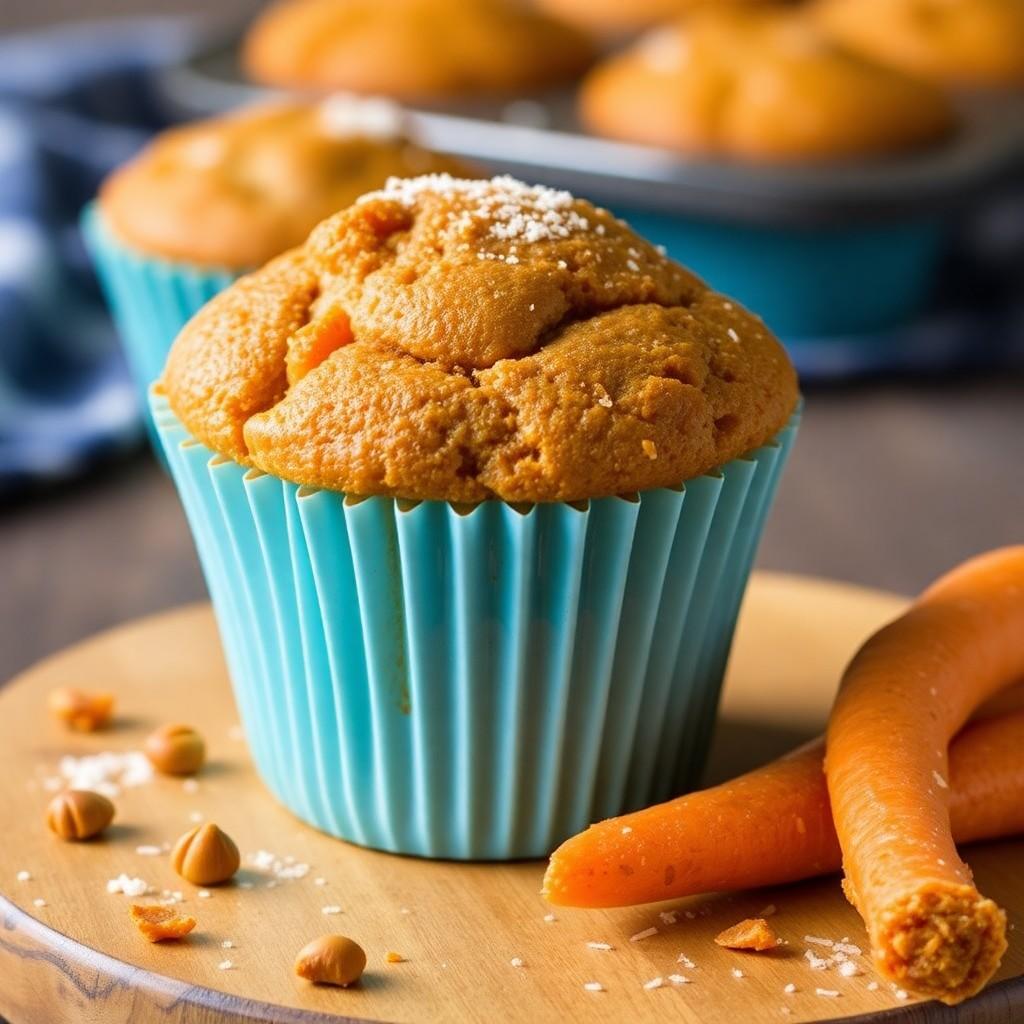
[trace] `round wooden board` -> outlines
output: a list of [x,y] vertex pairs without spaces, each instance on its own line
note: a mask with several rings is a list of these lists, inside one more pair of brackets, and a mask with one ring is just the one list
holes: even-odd
[[[239,731],[209,607],[195,606],[121,627],[43,662],[0,693],[0,823],[0,1013],[14,1024],[77,1022],[176,1022],[369,1020],[386,1021],[676,1021],[698,1024],[839,1019],[1002,1024],[1024,1020],[1024,871],[1024,841],[973,848],[969,855],[982,889],[1007,908],[1016,927],[997,984],[960,1009],[899,1002],[887,984],[870,991],[871,969],[853,979],[807,967],[804,934],[864,941],[862,927],[833,878],[780,889],[620,911],[556,911],[556,921],[538,894],[543,864],[460,864],[422,861],[361,850],[305,828],[264,792],[250,766]],[[903,605],[897,597],[815,580],[761,574],[752,584],[739,630],[710,772],[722,777],[773,755],[821,727],[841,665],[864,636]],[[137,750],[149,729],[168,720],[188,720],[207,736],[211,759],[193,792],[180,781],[161,777],[121,793],[116,824],[102,841],[76,845],[59,842],[42,825],[48,783],[62,755]],[[305,878],[279,881],[249,865],[231,886],[214,889],[207,900],[172,872],[166,856],[140,855],[136,847],[171,842],[200,815],[223,826],[248,855],[261,849],[311,865]],[[128,922],[128,897],[106,893],[106,881],[124,872],[159,889],[181,890],[199,926],[187,942],[152,946]],[[349,991],[312,987],[291,973],[295,952],[314,936],[335,930],[356,938],[370,955],[364,982]],[[112,730],[91,737],[68,734],[46,716],[45,696],[52,687],[68,684],[109,689],[117,695],[120,717]],[[779,908],[773,924],[788,944],[767,955],[729,953],[711,942],[718,930],[770,904]],[[692,983],[646,991],[643,982],[680,971]],[[398,965],[383,962],[390,949],[408,958]],[[674,925],[658,918],[667,908],[680,910]],[[608,942],[613,951],[590,950],[587,941]],[[676,963],[681,952],[696,962],[693,970]],[[604,993],[583,990],[590,980],[605,985]],[[838,990],[835,999],[815,994],[816,987]],[[630,941],[653,924],[658,934]],[[321,913],[330,904],[343,908],[336,916]]]

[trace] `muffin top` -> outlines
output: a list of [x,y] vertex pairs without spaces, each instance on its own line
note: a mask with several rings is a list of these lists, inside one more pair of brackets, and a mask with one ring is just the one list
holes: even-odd
[[243,64],[252,78],[268,84],[296,88],[335,88],[407,99],[473,97],[481,93],[507,93],[538,88],[576,76],[594,56],[589,40],[578,31],[514,0],[279,0],[256,20],[244,41]]
[[897,68],[951,84],[985,87],[1024,86],[1024,2],[1020,0],[818,0],[812,11],[823,30],[849,48]]
[[686,153],[728,156],[756,160],[786,160],[853,157],[895,153],[932,143],[949,134],[953,121],[949,104],[937,88],[852,54],[827,41],[800,11],[734,9],[704,10],[643,37],[635,46],[594,69],[584,83],[580,101],[581,117],[592,131],[612,138],[667,147]]
[[539,501],[573,500],[678,485],[766,442],[785,424],[797,401],[795,374],[782,348],[760,320],[711,290],[612,215],[568,194],[506,178],[474,182],[436,175],[392,182],[317,226],[307,243],[223,291],[187,325],[170,352],[163,383],[171,407],[195,437],[221,454],[289,481],[360,495],[386,494],[411,499]]
[[410,175],[438,171],[468,172],[465,164],[423,150],[403,137],[400,112],[388,102],[357,99],[338,95],[319,103],[273,103],[167,131],[104,182],[99,201],[105,223],[123,243],[151,255],[200,265],[240,269],[253,268],[301,242],[319,221],[395,175]]

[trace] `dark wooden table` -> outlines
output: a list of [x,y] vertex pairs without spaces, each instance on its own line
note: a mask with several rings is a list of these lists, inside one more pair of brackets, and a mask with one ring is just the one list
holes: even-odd
[[[986,548],[1024,540],[1024,380],[974,380],[939,384],[867,385],[840,391],[813,392],[807,397],[806,416],[758,560],[763,567],[834,577],[911,593],[956,561]],[[0,507],[0,681],[51,652],[109,625],[200,597],[204,588],[187,527],[171,483],[150,456],[143,454],[90,480]]]

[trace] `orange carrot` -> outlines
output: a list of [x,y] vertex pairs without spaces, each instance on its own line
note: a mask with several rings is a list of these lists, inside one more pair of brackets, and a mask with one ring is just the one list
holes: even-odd
[[[820,740],[728,783],[595,825],[564,843],[553,855],[544,880],[544,892],[550,902],[566,906],[593,907],[625,906],[716,891],[776,885],[838,870],[842,857],[832,821],[822,761],[823,745]],[[950,749],[951,820],[955,839],[962,843],[1024,833],[1024,710],[970,724],[956,739]]]
[[947,744],[981,703],[1024,675],[1024,546],[998,550],[967,562],[931,586],[906,613],[871,637],[855,656],[843,676],[827,730],[826,774],[834,821],[842,850],[846,892],[866,922],[876,965],[883,975],[912,992],[954,1004],[977,992],[994,973],[1005,950],[1005,913],[975,888],[968,868],[958,857],[950,827]]

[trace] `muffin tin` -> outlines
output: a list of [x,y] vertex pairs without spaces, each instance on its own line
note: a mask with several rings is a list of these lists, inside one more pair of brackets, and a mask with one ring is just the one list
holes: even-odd
[[[661,150],[582,135],[574,118],[574,96],[562,92],[533,99],[416,109],[410,115],[423,143],[532,180],[571,189],[609,207],[720,290],[733,295],[757,312],[799,352],[809,338],[865,336],[891,338],[891,329],[921,315],[934,289],[941,258],[954,231],[1024,168],[1024,97],[961,97],[962,129],[944,146],[891,159],[827,165],[761,166],[686,158]],[[162,92],[176,115],[205,116],[268,95],[268,91],[245,82],[238,67],[235,44],[208,48],[162,76]],[[879,345],[866,362],[877,369]]]

